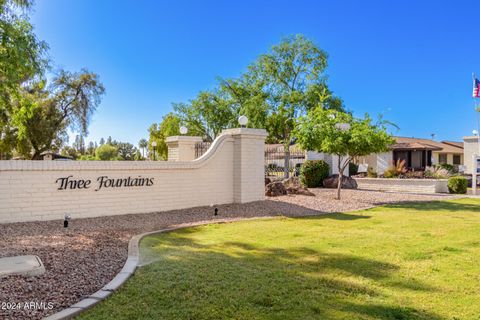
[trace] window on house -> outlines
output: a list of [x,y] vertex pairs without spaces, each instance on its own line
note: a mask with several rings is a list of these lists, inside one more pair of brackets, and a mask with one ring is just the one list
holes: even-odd
[[453,155],[453,164],[456,165],[461,165],[461,156],[459,155]]
[[447,154],[439,154],[439,164],[446,164],[447,162]]

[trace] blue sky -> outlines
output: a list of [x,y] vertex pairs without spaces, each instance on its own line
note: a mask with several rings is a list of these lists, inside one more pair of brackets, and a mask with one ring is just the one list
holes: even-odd
[[329,86],[357,116],[367,112],[374,116],[380,113],[401,128],[396,134],[405,136],[428,137],[435,132],[437,139],[461,140],[462,136],[471,134],[476,125],[473,108],[471,72],[480,73],[480,46],[476,29],[480,1],[353,1],[159,1],[37,0],[32,17],[37,35],[50,45],[50,54],[56,66],[74,71],[85,67],[99,74],[106,88],[106,94],[93,119],[87,141],[108,137],[137,144],[140,138],[148,136],[147,128],[171,110],[171,102],[186,102],[202,90],[214,88],[217,77],[236,77],[259,55],[267,51],[284,36],[302,33],[329,53]]

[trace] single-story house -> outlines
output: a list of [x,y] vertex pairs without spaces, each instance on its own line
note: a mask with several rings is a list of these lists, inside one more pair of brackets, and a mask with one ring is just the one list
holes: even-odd
[[371,155],[357,159],[357,163],[362,164],[366,164],[379,174],[381,174],[387,169],[399,160],[405,160],[406,167],[412,170],[424,170],[426,167],[438,164],[450,164],[458,167],[464,164],[463,146],[463,142],[447,141],[437,141],[430,139],[401,137],[395,137],[396,142],[390,148],[391,151],[384,153]]

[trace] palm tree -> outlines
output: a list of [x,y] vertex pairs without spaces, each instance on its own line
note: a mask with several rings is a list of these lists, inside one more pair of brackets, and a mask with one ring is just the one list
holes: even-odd
[[146,139],[143,138],[139,140],[138,145],[141,150],[142,148],[142,157],[145,158],[145,157],[144,153],[146,148],[148,147],[148,143]]

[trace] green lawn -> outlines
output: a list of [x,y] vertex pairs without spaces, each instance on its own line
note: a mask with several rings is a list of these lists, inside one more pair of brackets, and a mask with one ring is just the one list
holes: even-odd
[[156,261],[141,268],[118,292],[79,318],[86,319],[422,319],[480,319],[480,201],[476,199],[462,199],[453,201],[418,204],[391,205],[352,213],[342,213],[304,218],[276,218],[197,227],[148,237],[141,242],[141,249],[144,259]]

